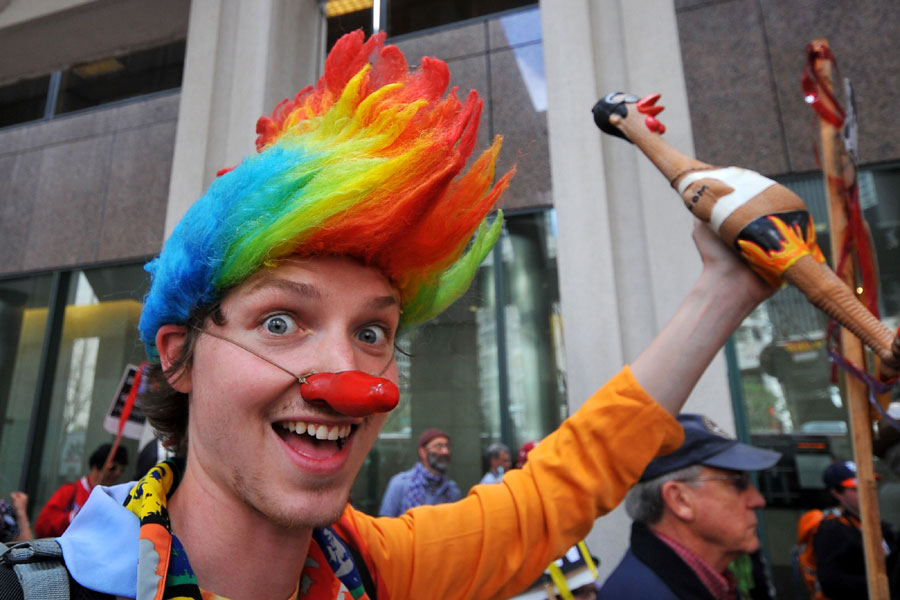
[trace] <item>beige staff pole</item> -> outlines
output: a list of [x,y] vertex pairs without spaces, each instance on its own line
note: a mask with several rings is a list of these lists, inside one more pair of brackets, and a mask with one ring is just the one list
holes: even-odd
[[[841,395],[847,402],[858,483],[869,600],[889,600],[889,595],[876,486],[874,475],[872,444],[872,425],[866,384],[855,377],[841,373]],[[842,142],[841,129],[820,118],[821,154],[827,193],[832,263],[837,266],[847,225],[847,212],[844,190],[853,183],[856,175]],[[845,331],[840,335],[840,352],[844,358],[866,370],[866,355],[863,345],[857,337]],[[832,92],[833,88],[831,61],[824,58],[817,58],[814,68],[821,84]],[[854,260],[846,260],[838,275],[849,287],[856,289],[857,283]],[[828,46],[827,40],[816,40],[812,43]],[[827,103],[829,99],[823,93],[822,100]]]

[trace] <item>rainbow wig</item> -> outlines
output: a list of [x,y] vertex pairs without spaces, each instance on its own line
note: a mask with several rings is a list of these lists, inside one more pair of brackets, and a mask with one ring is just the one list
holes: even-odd
[[361,30],[342,37],[328,56],[321,80],[277,106],[271,117],[261,117],[257,125],[257,154],[247,157],[237,167],[220,175],[178,224],[159,256],[145,267],[153,279],[140,319],[140,334],[152,359],[157,359],[154,336],[163,324],[185,324],[195,309],[211,305],[261,267],[274,265],[287,256],[344,255],[380,269],[398,290],[402,310],[401,327],[422,323],[440,313],[466,291],[479,265],[498,239],[502,225],[502,213],[489,228],[485,218],[512,177],[512,170],[492,186],[500,137],[461,175],[475,144],[482,102],[473,90],[462,104],[453,89],[445,96],[450,70],[443,61],[426,57],[419,68],[411,72],[403,55],[395,46],[384,46],[384,34],[376,34],[366,41]]

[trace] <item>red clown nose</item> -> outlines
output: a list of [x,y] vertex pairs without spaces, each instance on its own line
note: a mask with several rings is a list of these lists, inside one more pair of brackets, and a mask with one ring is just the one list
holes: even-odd
[[309,403],[323,402],[340,413],[354,417],[364,417],[376,413],[387,412],[395,408],[399,401],[399,388],[388,379],[371,375],[361,371],[352,370],[335,373],[316,373],[302,378],[300,388],[302,398]]

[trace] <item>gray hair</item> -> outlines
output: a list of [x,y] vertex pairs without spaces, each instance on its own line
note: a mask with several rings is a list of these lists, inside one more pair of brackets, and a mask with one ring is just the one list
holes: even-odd
[[659,476],[655,478],[644,482],[640,482],[630,489],[625,499],[625,509],[629,517],[635,521],[650,525],[657,523],[663,516],[665,505],[662,495],[662,485],[669,481],[680,480],[684,481],[696,478],[700,475],[703,465],[695,464]]
[[499,442],[495,442],[488,447],[486,452],[488,459],[494,459],[498,458],[503,452],[510,453],[508,446],[504,444]]

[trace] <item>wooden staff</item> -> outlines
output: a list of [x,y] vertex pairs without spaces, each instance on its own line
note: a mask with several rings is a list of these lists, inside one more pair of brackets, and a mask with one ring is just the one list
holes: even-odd
[[[842,398],[846,399],[852,436],[852,443],[856,465],[869,600],[889,600],[889,589],[882,540],[882,533],[872,454],[872,425],[866,384],[855,377],[849,377],[841,373]],[[843,144],[840,127],[820,117],[820,128],[822,163],[828,201],[831,255],[836,269],[848,223],[845,192],[855,182],[856,172]],[[833,95],[832,69],[827,40],[820,39],[813,42],[811,47],[819,50],[813,67],[821,85]],[[841,334],[840,339],[840,352],[844,358],[866,370],[866,354],[860,341],[855,335]],[[837,275],[854,290],[858,284],[854,260],[845,260]],[[822,94],[821,101],[831,104],[827,94]]]

